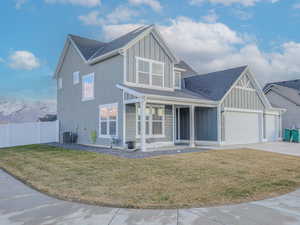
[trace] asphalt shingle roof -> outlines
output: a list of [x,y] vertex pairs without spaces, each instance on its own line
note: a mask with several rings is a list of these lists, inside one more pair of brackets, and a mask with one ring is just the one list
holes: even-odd
[[[275,84],[272,85],[272,90],[278,94],[279,95],[287,99],[292,102],[298,106],[300,106],[300,90],[299,90],[292,88],[287,87]],[[273,103],[272,104],[274,107]]]
[[142,94],[150,95],[154,95],[167,97],[184,98],[190,99],[205,100],[211,100],[202,95],[191,91],[183,88],[184,89],[180,89],[173,91],[168,91],[151,89],[138,87],[134,87],[121,84],[123,85],[120,86],[123,86],[127,88],[135,91]]
[[264,90],[265,90],[271,85],[278,85],[286,87],[295,89],[299,91],[300,91],[300,79],[296,80],[285,81],[277,82],[269,83],[265,86]]
[[179,63],[175,64],[175,67],[186,70],[187,71],[183,72],[184,77],[185,76],[196,75],[197,73],[190,65],[185,62],[186,61],[181,60]]
[[154,25],[151,25],[147,26],[142,26],[118,38],[106,43],[81,37],[74,35],[69,35],[70,37],[76,45],[86,60],[91,60],[110,52],[120,48],[124,46],[134,39],[149,28],[153,26]]
[[191,76],[191,77],[184,78],[185,88],[191,91],[199,94],[206,97],[207,98],[214,101],[218,101],[222,99],[223,97],[228,91],[234,83],[237,80],[247,67],[248,66],[241,66],[243,67],[239,67],[221,71],[200,75]]

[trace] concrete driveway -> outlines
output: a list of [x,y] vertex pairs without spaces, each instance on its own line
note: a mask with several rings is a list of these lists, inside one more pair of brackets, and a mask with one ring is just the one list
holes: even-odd
[[81,204],[58,200],[38,192],[28,187],[0,169],[0,224],[3,225],[101,225],[300,225],[300,190],[280,197],[267,200],[235,205],[218,207],[206,208],[163,210],[140,210],[130,209],[110,208]]
[[296,156],[300,156],[300,144],[298,143],[279,142],[268,142],[270,143],[265,143],[253,144],[246,147],[250,148],[272,152],[284,154]]

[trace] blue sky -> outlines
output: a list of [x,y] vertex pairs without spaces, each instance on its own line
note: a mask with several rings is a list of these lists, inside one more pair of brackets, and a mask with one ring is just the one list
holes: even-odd
[[1,25],[0,46],[0,74],[1,78],[0,87],[0,96],[11,96],[19,98],[44,99],[55,99],[55,83],[52,77],[67,34],[71,33],[104,41],[114,38],[142,24],[155,24],[173,51],[181,58],[188,62],[201,73],[247,64],[251,67],[261,84],[271,81],[290,79],[300,79],[300,0],[171,0],[127,0],[123,1],[115,0],[6,0],[1,2],[0,21]]

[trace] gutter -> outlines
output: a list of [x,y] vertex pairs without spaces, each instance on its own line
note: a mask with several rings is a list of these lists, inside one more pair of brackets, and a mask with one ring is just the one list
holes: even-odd
[[119,48],[119,49],[114,50],[103,55],[97,57],[91,60],[88,60],[88,64],[92,65],[105,60],[112,57],[123,53],[123,50]]

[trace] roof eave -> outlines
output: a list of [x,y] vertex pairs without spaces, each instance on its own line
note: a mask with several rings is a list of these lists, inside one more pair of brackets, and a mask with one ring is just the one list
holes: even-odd
[[87,61],[88,64],[92,65],[105,60],[112,57],[117,55],[122,54],[123,51],[122,48],[121,48],[114,50],[103,55],[97,57],[93,59]]

